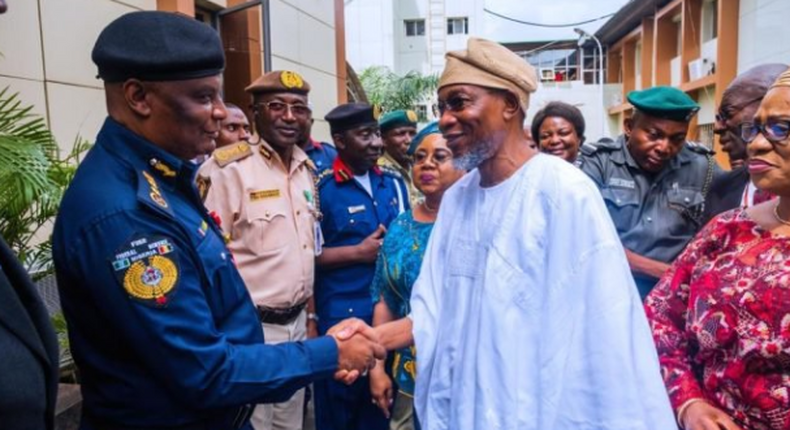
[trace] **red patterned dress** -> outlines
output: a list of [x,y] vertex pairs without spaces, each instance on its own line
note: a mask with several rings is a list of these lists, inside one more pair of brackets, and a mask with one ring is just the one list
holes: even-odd
[[760,227],[743,210],[735,210],[723,214],[711,221],[689,245],[647,298],[646,309],[659,355],[664,380],[675,411],[690,399],[703,398],[727,413],[740,425],[747,429],[790,430],[790,237],[774,235]]

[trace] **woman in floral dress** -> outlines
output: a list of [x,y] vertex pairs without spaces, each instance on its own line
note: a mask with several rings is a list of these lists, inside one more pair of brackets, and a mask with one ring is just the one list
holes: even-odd
[[750,176],[757,188],[776,194],[779,198],[743,210],[737,209],[714,218],[686,249],[647,298],[646,309],[656,342],[665,382],[680,425],[687,430],[727,429],[790,430],[790,69],[773,84],[752,121],[741,125],[741,133],[748,146]]
[[[376,326],[406,317],[410,312],[409,302],[412,287],[417,278],[428,241],[444,192],[465,173],[452,166],[452,153],[446,145],[436,123],[432,123],[415,136],[409,150],[414,162],[412,177],[415,185],[425,198],[410,211],[403,213],[391,223],[385,237],[378,259],[371,289],[374,306],[373,324]],[[411,430],[416,428],[413,411],[413,398],[416,363],[414,346],[410,346],[393,351],[391,373],[394,379],[394,384],[387,374],[382,360],[370,373],[370,381],[373,400],[387,417],[391,414],[390,430]],[[397,396],[393,392],[393,384],[398,390]]]

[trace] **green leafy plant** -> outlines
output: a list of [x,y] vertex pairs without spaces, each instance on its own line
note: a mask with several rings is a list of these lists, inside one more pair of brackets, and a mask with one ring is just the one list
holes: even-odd
[[[438,88],[438,75],[425,75],[412,71],[402,76],[397,75],[386,67],[380,66],[366,68],[360,73],[359,78],[365,90],[369,103],[381,106],[383,111],[388,111],[402,109],[415,109],[418,105],[430,101]],[[427,121],[425,113],[417,110],[421,121]]]
[[43,118],[31,113],[32,106],[23,106],[17,93],[10,93],[7,87],[0,91],[0,233],[34,277],[38,279],[51,273],[51,241],[48,234],[42,237],[46,231],[44,227],[51,224],[56,214],[63,194],[74,174],[81,155],[91,146],[88,142],[77,137],[72,149],[65,157],[61,157],[58,145]]

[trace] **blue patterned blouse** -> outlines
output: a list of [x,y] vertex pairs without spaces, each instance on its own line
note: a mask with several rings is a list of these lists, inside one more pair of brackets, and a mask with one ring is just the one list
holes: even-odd
[[[417,279],[433,224],[416,221],[411,211],[407,211],[394,220],[388,228],[376,266],[376,270],[371,288],[374,305],[382,298],[396,318],[403,318],[411,312],[409,302],[413,285]],[[416,375],[415,350],[413,346],[394,351],[392,374],[400,392],[413,397],[414,379]]]

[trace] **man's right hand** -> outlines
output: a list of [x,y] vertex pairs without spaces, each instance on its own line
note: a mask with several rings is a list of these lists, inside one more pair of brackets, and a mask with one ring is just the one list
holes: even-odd
[[700,401],[692,404],[685,410],[679,420],[682,424],[685,430],[742,430],[726,413],[719,409],[704,401]]
[[357,319],[349,319],[341,322],[328,330],[327,335],[334,337],[338,345],[338,371],[335,378],[347,383],[353,382],[358,374],[365,375],[369,369],[375,365],[377,359],[385,359],[386,351],[380,344],[376,332],[361,320]]
[[377,259],[379,251],[383,242],[383,238],[387,228],[380,224],[374,232],[357,245],[357,251],[361,262],[371,263],[375,263]]

